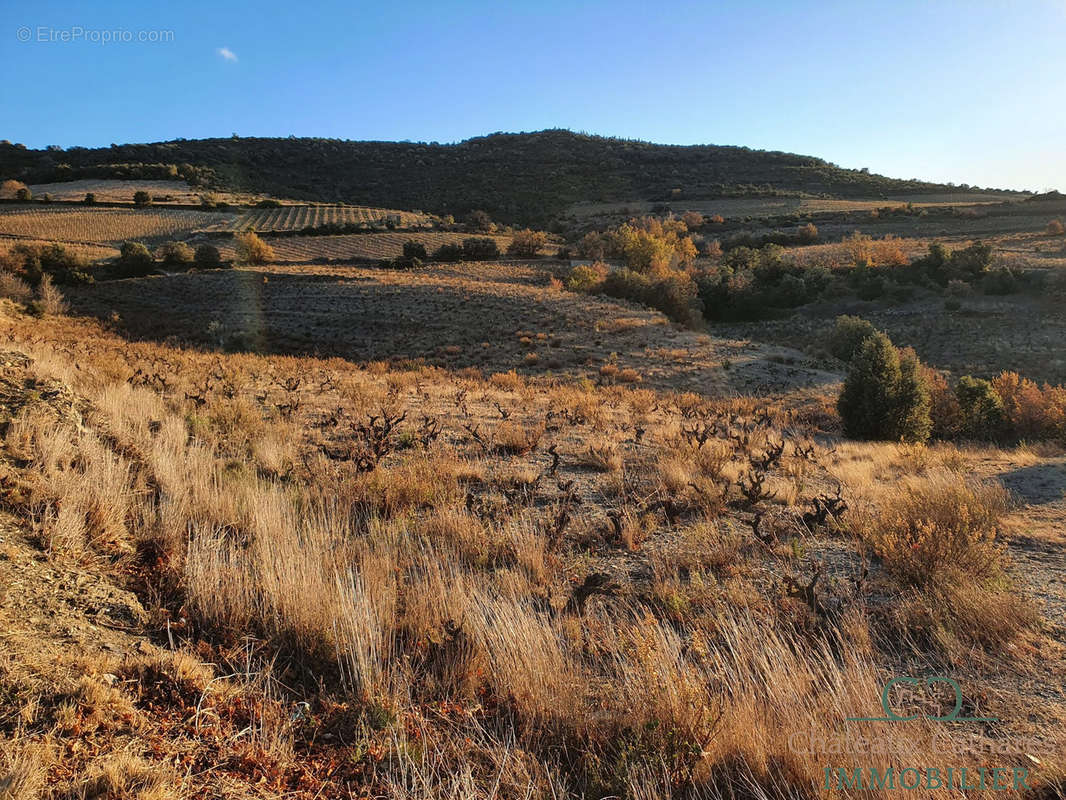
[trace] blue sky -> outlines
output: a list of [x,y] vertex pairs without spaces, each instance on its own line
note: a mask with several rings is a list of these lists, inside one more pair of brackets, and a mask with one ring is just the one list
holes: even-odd
[[[590,2],[549,0],[317,2],[124,2],[45,2],[0,6],[0,54],[7,69],[0,83],[0,137],[38,147],[239,135],[454,141],[486,133],[556,127],[670,143],[732,144],[817,155],[846,167],[863,167],[894,176],[1029,189],[1066,188],[1066,0],[838,2]],[[102,43],[102,31],[128,31],[134,41]],[[169,31],[168,42],[139,42],[140,31]]]

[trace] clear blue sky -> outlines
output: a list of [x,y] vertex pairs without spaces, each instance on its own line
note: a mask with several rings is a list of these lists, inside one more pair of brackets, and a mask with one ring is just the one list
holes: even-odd
[[[1066,188],[1066,2],[1060,0],[837,2],[651,2],[556,0],[281,2],[12,2],[0,6],[0,137],[32,146],[96,145],[213,136],[300,136],[452,142],[485,133],[558,127],[662,142],[732,144],[809,154],[891,175],[1016,188]],[[91,31],[129,30],[133,42],[84,41]],[[169,42],[138,42],[139,31],[171,31]],[[37,41],[78,27],[83,41]]]

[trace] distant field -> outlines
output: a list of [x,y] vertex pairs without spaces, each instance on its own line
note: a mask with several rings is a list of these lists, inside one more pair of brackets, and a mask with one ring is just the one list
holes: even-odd
[[240,231],[272,232],[291,231],[333,225],[382,225],[389,221],[400,227],[410,227],[423,224],[428,220],[423,215],[396,210],[378,208],[322,205],[301,205],[249,210],[244,213],[229,226],[229,230]]
[[[422,243],[430,253],[445,243],[460,243],[473,234],[444,232],[397,232],[393,233],[358,234],[329,236],[301,236],[270,239],[269,243],[275,252],[276,260],[280,262],[309,262],[317,260],[331,260],[390,259],[400,256],[405,242],[413,240]],[[235,258],[235,251],[231,242],[219,243],[220,250],[225,258]],[[511,240],[510,236],[493,236],[501,251],[505,251]]]
[[135,192],[143,190],[149,192],[155,202],[186,204],[200,204],[202,195],[209,194],[230,203],[255,203],[264,195],[223,191],[207,191],[192,187],[182,181],[146,180],[85,179],[76,181],[34,184],[29,187],[36,198],[49,193],[55,200],[72,201],[82,201],[87,193],[93,193],[98,202],[118,202],[131,203]]
[[129,239],[155,239],[178,236],[215,225],[232,221],[236,215],[222,213],[175,209],[74,208],[67,206],[17,206],[0,209],[0,234],[66,242],[116,244]]
[[[786,215],[835,211],[860,211],[911,203],[917,207],[958,206],[998,203],[1008,199],[1019,200],[1018,196],[1003,196],[986,193],[942,194],[909,195],[872,199],[835,199],[783,197],[753,198],[727,198],[707,200],[690,200],[678,199],[667,204],[677,213],[692,210],[709,216],[716,214],[728,219]],[[568,210],[579,217],[651,213],[652,207],[661,204],[648,201],[603,203],[577,203]]]

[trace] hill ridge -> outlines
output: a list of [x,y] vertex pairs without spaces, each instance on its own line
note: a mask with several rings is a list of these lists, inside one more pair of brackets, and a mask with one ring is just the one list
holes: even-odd
[[449,144],[414,142],[362,141],[321,138],[233,137],[117,145],[106,148],[32,149],[0,142],[0,177],[38,183],[94,177],[181,178],[206,189],[249,191],[302,200],[339,201],[374,206],[421,210],[458,216],[480,208],[504,223],[548,225],[576,202],[654,201],[684,205],[685,201],[721,197],[792,195],[843,197],[887,197],[892,194],[973,191],[971,187],[895,178],[840,167],[818,157],[732,145],[668,145],[555,129],[518,133],[498,132]]

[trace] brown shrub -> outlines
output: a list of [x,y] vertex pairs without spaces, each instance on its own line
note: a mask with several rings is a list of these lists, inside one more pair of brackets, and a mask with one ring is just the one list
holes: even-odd
[[235,236],[237,252],[240,259],[248,264],[257,265],[265,264],[275,259],[274,249],[253,232],[246,232]]
[[860,533],[884,561],[886,568],[905,583],[921,587],[962,579],[984,584],[1002,577],[1005,548],[996,540],[1000,522],[1009,505],[1009,494],[999,483],[975,481],[955,472],[941,471],[924,478],[907,478],[883,494],[875,511],[867,511],[860,523]]
[[544,432],[544,424],[526,426],[515,422],[503,422],[495,428],[494,437],[496,446],[500,452],[513,455],[519,455],[527,453],[536,448]]
[[0,271],[0,298],[5,298],[24,303],[29,301],[33,297],[33,292],[29,285],[17,276],[7,271]]

